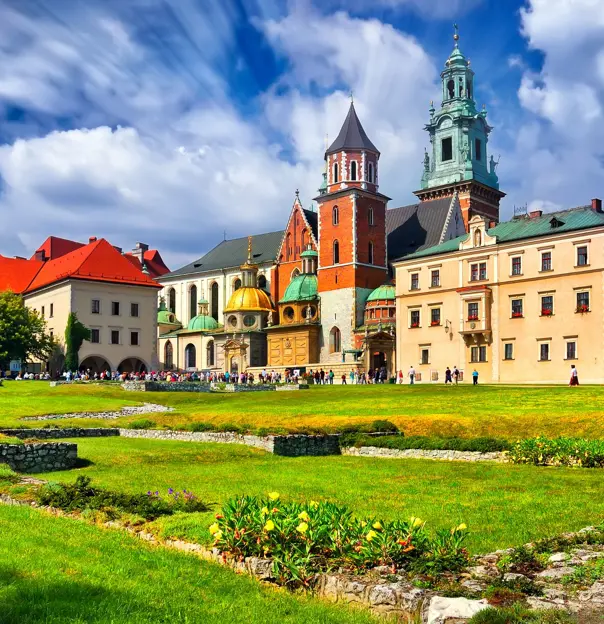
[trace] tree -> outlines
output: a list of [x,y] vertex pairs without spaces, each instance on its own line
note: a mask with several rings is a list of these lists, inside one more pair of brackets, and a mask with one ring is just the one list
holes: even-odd
[[53,351],[55,342],[46,332],[46,324],[43,318],[36,311],[26,307],[21,296],[10,291],[0,292],[0,362],[6,366],[10,360],[19,360],[25,362],[32,358],[46,361]]
[[77,313],[69,313],[65,334],[65,343],[66,347],[65,362],[65,369],[69,371],[76,371],[79,366],[79,351],[84,340],[91,340],[91,331],[77,319]]

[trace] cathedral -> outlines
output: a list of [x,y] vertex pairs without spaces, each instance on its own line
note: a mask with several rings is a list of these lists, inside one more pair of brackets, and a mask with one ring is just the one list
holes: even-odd
[[297,192],[284,231],[224,241],[196,261],[158,278],[162,286],[158,316],[158,351],[163,369],[237,371],[252,369],[328,368],[339,374],[354,369],[385,368],[393,375],[396,365],[396,302],[392,262],[465,234],[473,216],[479,215],[493,224],[498,223],[501,197],[494,158],[487,151],[489,132],[486,109],[476,110],[474,72],[459,48],[456,32],[454,48],[442,72],[442,103],[438,110],[431,103],[426,127],[431,147],[426,151],[417,204],[389,208],[390,198],[379,189],[381,153],[366,133],[352,102],[338,136],[326,150],[323,182],[311,208],[305,208]]

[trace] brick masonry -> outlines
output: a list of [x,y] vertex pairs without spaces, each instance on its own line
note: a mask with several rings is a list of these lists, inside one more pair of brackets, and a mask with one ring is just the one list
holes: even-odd
[[72,468],[77,462],[77,445],[72,443],[32,443],[30,444],[0,444],[0,463],[6,464],[12,469],[18,472],[29,473],[45,472]]

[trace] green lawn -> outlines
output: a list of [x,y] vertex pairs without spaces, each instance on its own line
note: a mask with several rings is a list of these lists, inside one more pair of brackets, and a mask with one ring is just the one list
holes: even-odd
[[0,621],[6,624],[109,624],[192,624],[196,623],[239,624],[298,623],[302,622],[367,624],[377,621],[364,612],[357,612],[262,586],[251,578],[235,574],[215,564],[202,561],[192,556],[147,545],[122,532],[104,530],[70,519],[47,516],[38,511],[20,507],[0,507]]
[[[556,387],[469,386],[447,387],[442,385],[313,387],[308,391],[280,393],[272,392],[231,394],[157,393],[127,393],[117,386],[66,386],[50,388],[47,382],[28,382],[8,382],[0,391],[0,426],[23,424],[33,427],[40,423],[18,421],[23,416],[79,411],[100,411],[148,401],[173,406],[176,412],[147,416],[159,426],[181,427],[196,421],[211,422],[215,424],[232,423],[292,431],[307,427],[325,427],[336,429],[346,424],[385,418],[397,424],[408,435],[462,436],[466,437],[491,436],[513,439],[543,434],[551,437],[561,435],[604,437],[604,388],[597,386],[582,386],[578,388]],[[55,422],[61,425],[109,426],[124,425],[141,417],[136,416],[110,421],[88,420],[61,420]]]
[[[604,480],[600,470],[447,462],[424,460],[395,460],[334,456],[330,457],[284,458],[242,446],[118,438],[78,439],[79,456],[93,463],[85,468],[40,475],[50,480],[72,481],[80,474],[89,475],[98,484],[128,492],[165,491],[170,487],[190,490],[206,500],[219,503],[236,494],[264,494],[275,490],[287,497],[298,499],[326,499],[343,503],[359,514],[374,514],[382,518],[417,516],[427,521],[431,527],[447,527],[465,522],[471,530],[469,548],[474,552],[483,552],[520,544],[536,538],[576,529],[604,520]],[[208,539],[207,526],[211,523],[212,513],[165,518],[157,524],[164,536],[175,536],[191,539]]]

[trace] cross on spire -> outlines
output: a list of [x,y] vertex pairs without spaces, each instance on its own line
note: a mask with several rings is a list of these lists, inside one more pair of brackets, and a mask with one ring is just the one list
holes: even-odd
[[454,33],[453,38],[455,42],[455,47],[458,47],[459,33],[459,29],[458,24],[455,23],[454,26]]

